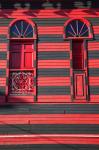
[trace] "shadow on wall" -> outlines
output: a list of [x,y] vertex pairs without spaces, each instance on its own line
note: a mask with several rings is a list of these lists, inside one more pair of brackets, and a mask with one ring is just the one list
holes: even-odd
[[[0,3],[0,8],[1,8],[0,12],[1,16],[3,13],[3,17],[7,17],[13,13],[13,11],[21,9],[26,9],[25,14],[25,15],[34,16],[34,17],[39,13],[40,9],[47,9],[51,8],[62,9],[68,9],[67,13],[64,11],[58,11],[57,9],[56,14],[68,16],[68,13],[72,11],[72,10],[69,9],[85,8],[89,8],[89,10],[82,10],[85,11],[87,13],[93,14],[95,15],[97,11],[98,10],[95,10],[91,11],[90,8],[98,8],[99,6],[99,1],[87,0],[73,0],[69,1],[71,0],[62,1],[58,0],[57,2],[50,0],[48,1],[44,0],[38,1],[40,0],[33,0],[35,1],[28,0],[28,2],[24,0],[24,2],[21,1],[17,2],[9,1],[9,5],[7,0],[1,0]],[[3,9],[14,9],[8,12],[4,12]],[[35,12],[31,14],[29,11],[31,9],[36,10]]]

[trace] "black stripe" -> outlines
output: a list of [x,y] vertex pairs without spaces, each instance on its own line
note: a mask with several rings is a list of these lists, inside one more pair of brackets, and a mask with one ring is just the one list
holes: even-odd
[[53,144],[37,144],[31,145],[33,144],[29,145],[28,144],[20,145],[16,144],[18,145],[7,145],[3,144],[5,145],[0,145],[0,149],[3,150],[99,150],[99,145],[94,145],[90,144],[92,145],[85,144],[81,145],[83,144],[61,144],[59,143],[55,144],[51,145]]
[[89,17],[86,17],[86,20],[87,18],[89,22],[94,26],[97,25],[95,26],[99,25],[99,18],[97,17],[98,18],[93,17],[95,18],[91,17],[93,18]]
[[68,19],[69,18],[41,18],[43,19],[38,18],[34,18],[32,19],[37,25],[38,26],[63,26],[64,24]]
[[[34,19],[30,19],[33,20],[37,25],[38,26],[63,26],[64,24],[69,18],[41,18],[43,19],[37,18],[32,18]],[[0,26],[8,26],[12,20],[15,20],[11,18],[0,18]],[[88,20],[91,24],[95,26],[96,24],[96,26],[99,25],[99,18],[98,17],[96,18],[86,17],[87,20],[88,18]]]
[[65,124],[67,125],[63,124],[34,124],[32,125],[28,124],[30,125],[22,124],[24,125],[20,124],[22,125],[15,124],[11,124],[7,125],[3,124],[4,125],[0,125],[0,134],[99,134],[99,125],[89,124]]
[[7,35],[4,35],[0,34],[0,43],[7,43],[8,42]]
[[53,68],[49,69],[38,69],[38,75],[39,77],[43,76],[52,77],[50,76],[55,77],[64,76],[62,77],[66,76],[70,76],[70,69],[64,68],[65,69],[61,68],[57,69],[59,68]]
[[[99,114],[99,104],[92,104],[92,105],[87,103],[85,104],[47,104],[49,105],[45,104],[21,104],[19,105],[15,104],[17,105],[12,104],[4,106],[0,106],[0,114],[65,114],[63,113],[68,114]],[[19,102],[19,99],[18,100]]]
[[89,76],[99,76],[99,68],[90,68],[88,69],[89,71]]
[[[69,95],[70,93],[70,87],[68,86],[39,86],[38,89],[38,95]],[[54,100],[53,101],[54,103]]]
[[5,77],[6,75],[6,69],[0,69],[0,77]]
[[[63,26],[65,22],[66,21],[70,18],[41,18],[43,19],[37,18],[32,18],[31,20],[37,24],[37,26]],[[6,27],[4,26],[10,26],[8,25],[12,22],[11,21],[15,20],[11,18],[0,18],[0,26]]]
[[60,49],[60,52],[39,52],[38,55],[38,59],[41,60],[49,60],[47,59],[52,60],[56,60],[60,59],[65,60],[70,58],[70,56],[69,52],[62,52]]
[[[42,43],[43,42],[47,42],[54,43],[58,42],[61,43],[65,42],[66,44],[66,41],[64,39],[62,33],[60,36],[59,34],[47,35],[49,34],[43,35],[44,34],[38,36],[38,42]],[[96,42],[97,41],[98,43],[99,39],[99,35],[97,34],[95,34],[93,39],[91,40]]]
[[88,59],[99,59],[99,51],[95,50],[97,51],[93,50],[95,51],[88,51]]
[[11,18],[0,18],[0,26],[4,26],[2,27],[8,26],[13,19]]
[[5,94],[5,89],[6,91],[5,87],[1,86],[0,89],[0,96],[4,96]]
[[[64,39],[62,33],[61,35],[59,34],[52,34],[54,35],[46,34],[48,35],[41,34],[43,35],[39,35],[37,41],[40,43],[44,43],[42,42],[47,43],[45,42],[54,43],[58,43],[56,42],[60,43],[64,43],[62,42],[66,43],[66,41]],[[6,34],[5,35],[1,34],[0,37],[0,42],[3,43],[7,43],[9,41]],[[97,41],[98,43],[99,39],[99,35],[97,33],[95,36],[94,34],[94,39],[91,41]]]
[[7,58],[7,52],[0,52],[0,60],[6,60]]
[[99,95],[99,86],[90,86],[90,94],[95,95]]
[[99,34],[94,34],[94,40],[98,41],[99,39]]
[[60,42],[60,43],[64,42],[63,35],[39,35],[38,38],[38,42],[49,42],[53,43],[56,42]]

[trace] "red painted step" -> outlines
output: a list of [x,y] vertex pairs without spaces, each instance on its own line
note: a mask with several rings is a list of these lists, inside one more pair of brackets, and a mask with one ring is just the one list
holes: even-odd
[[79,134],[81,135],[73,134],[28,134],[24,135],[0,135],[0,145],[8,145],[12,144],[10,145],[25,144],[99,144],[99,134],[96,135],[92,134],[88,135],[90,134]]
[[18,114],[16,115],[0,115],[0,124],[99,124],[99,114],[34,114],[24,115]]

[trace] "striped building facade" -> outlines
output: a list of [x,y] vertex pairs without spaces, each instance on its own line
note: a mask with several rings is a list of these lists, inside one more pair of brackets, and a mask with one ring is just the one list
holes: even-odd
[[[43,149],[58,149],[71,150],[76,149],[81,150],[85,149],[95,150],[99,150],[99,6],[98,2],[90,0],[86,1],[80,0],[81,1],[69,0],[56,0],[58,1],[50,0],[17,0],[17,3],[13,0],[1,0],[0,3],[0,103],[1,107],[0,114],[0,150],[7,149],[13,150],[11,149],[22,150],[20,149],[29,150],[34,149],[38,150]],[[34,90],[33,94],[13,94],[9,92],[10,80],[10,74],[15,68],[11,68],[12,54],[13,53],[11,47],[16,41],[16,39],[11,38],[11,28],[16,22],[21,20],[28,21],[35,26],[35,35],[34,39],[23,39],[26,43],[31,42],[33,43],[33,61],[34,75],[33,86]],[[79,69],[75,78],[74,79],[75,72],[73,72],[73,67],[72,50],[73,40],[65,37],[66,23],[72,19],[77,20],[84,19],[89,25],[90,34],[92,34],[91,38],[85,39],[83,37],[84,59],[85,72],[83,72]],[[74,99],[74,93],[78,89],[78,97]],[[78,77],[78,82],[74,86],[74,82]],[[15,57],[17,65],[19,57]],[[16,67],[16,72],[20,72],[19,71]],[[78,88],[82,87],[83,91]],[[18,39],[19,45],[21,41]],[[74,92],[76,86],[78,87]],[[28,68],[25,72],[29,70]]]
[[[35,10],[35,6],[39,8],[34,0],[35,4],[31,11],[27,10],[18,9],[15,11],[5,8],[8,7],[4,5],[5,11],[1,11],[0,26],[0,65],[1,63],[0,76],[1,78],[0,83],[1,103],[7,101],[12,102],[20,102],[20,98],[24,103],[24,99],[26,99],[25,103],[26,102],[35,102],[33,101],[40,102],[72,102],[71,91],[71,86],[72,82],[70,70],[72,61],[70,57],[70,53],[72,45],[70,40],[63,39],[64,32],[64,28],[66,21],[75,16],[79,17],[84,18],[89,21],[92,27],[93,38],[86,41],[85,45],[87,54],[87,60],[88,76],[89,96],[88,101],[94,103],[98,102],[99,96],[99,86],[98,77],[99,73],[98,64],[99,63],[98,58],[98,38],[99,40],[98,31],[99,31],[98,22],[99,18],[98,9],[93,9],[95,8],[89,10],[88,8],[67,10],[66,9],[62,10],[57,8],[56,11],[51,1],[51,4],[46,1],[44,6],[45,10]],[[36,57],[37,59],[35,63],[37,72],[36,80],[35,83],[37,87],[36,96],[35,98],[27,96],[23,97],[15,98],[15,101],[12,96],[9,100],[8,96],[8,88],[9,80],[8,82],[9,75],[8,77],[9,67],[9,51],[10,47],[9,30],[11,22],[15,19],[21,19],[23,18],[27,18],[32,21],[36,24],[37,40],[36,39],[35,49],[37,53]],[[63,5],[66,5],[65,1]],[[83,100],[79,101],[83,103]],[[80,100],[75,101],[73,102],[77,102]],[[12,4],[14,3],[8,2]],[[30,3],[33,6],[34,5]]]

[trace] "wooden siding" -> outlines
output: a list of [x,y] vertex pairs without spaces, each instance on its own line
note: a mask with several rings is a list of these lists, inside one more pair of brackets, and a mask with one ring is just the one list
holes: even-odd
[[[38,76],[37,80],[38,88],[38,97],[37,101],[40,102],[70,102],[71,100],[70,85],[71,87],[70,68],[70,42],[63,39],[63,28],[65,21],[69,19],[70,18],[66,16],[62,18],[61,15],[60,15],[54,19],[51,15],[48,20],[45,15],[41,17],[40,18],[38,14],[38,18],[33,17],[32,20],[36,23],[37,27],[38,37],[37,47],[38,55],[37,53],[38,63],[37,67],[38,69]],[[98,18],[98,14],[95,15],[95,18],[86,14],[86,18],[91,22],[94,35],[94,36],[93,40],[87,42],[88,44],[87,49],[88,47],[88,60],[89,80],[90,100],[90,102],[98,102],[98,97],[97,99],[98,93],[99,85],[97,81],[99,74],[98,75],[99,63],[99,58],[98,54],[99,44],[98,45],[99,37],[98,27],[99,23]],[[7,57],[8,53],[8,42],[9,42],[7,38],[8,36],[8,27],[10,23],[13,19],[11,18],[16,16],[13,13],[13,16],[11,16],[7,19],[8,18],[1,18],[0,21],[1,22],[0,27],[0,48],[1,54],[0,52],[1,75],[4,79],[4,77],[2,74],[8,63]],[[46,14],[47,10],[41,10],[41,15],[42,13]],[[48,10],[49,13],[53,13],[54,17],[55,15],[53,10],[52,10]],[[74,10],[70,13],[74,14],[79,12]],[[47,78],[51,78],[52,80],[48,83]],[[58,77],[59,77],[59,81],[54,79]],[[51,87],[54,91],[52,92],[50,91]],[[84,13],[80,8],[81,13],[83,14]],[[20,17],[22,15],[21,14],[22,10],[20,13]],[[5,78],[6,79],[7,77],[7,73]],[[4,86],[6,90],[7,84],[6,87]],[[32,102],[32,99],[29,101]],[[29,16],[27,15],[27,17],[31,17]],[[8,70],[5,71],[8,72]],[[1,87],[2,89],[2,84]],[[59,96],[56,95],[58,94]],[[12,97],[11,100],[12,102]]]
[[[0,104],[3,104],[5,102],[10,102],[4,106],[0,106],[0,149],[5,150],[7,149],[12,150],[12,149],[19,150],[30,150],[35,149],[39,150],[43,149],[54,150],[69,150],[76,149],[99,150],[99,81],[99,22],[99,13],[98,2],[88,1],[81,3],[78,0],[75,4],[74,0],[72,0],[70,3],[69,0],[61,1],[61,6],[56,4],[56,1],[45,2],[41,8],[42,2],[37,0],[29,1],[30,7],[31,10],[25,8],[29,6],[25,0],[25,2],[19,1],[20,6],[18,5],[14,5],[14,1],[10,1],[7,4],[7,0],[1,0],[0,21]],[[12,21],[17,18],[18,19],[27,18],[36,23],[37,31],[37,45],[34,47],[37,48],[37,62],[35,62],[35,67],[37,64],[37,83],[35,81],[35,85],[37,84],[37,100],[34,105],[35,98],[28,95],[26,96],[13,96],[5,100],[5,95],[7,94],[8,86],[8,80],[9,62],[8,58],[9,54],[9,41],[8,37],[9,33],[9,26]],[[71,81],[72,81],[70,68],[71,66],[70,54],[71,46],[71,42],[63,39],[64,27],[64,23],[70,18],[75,16],[87,18],[91,24],[93,32],[94,38],[87,42],[86,48],[88,51],[88,71],[89,79],[88,77],[89,91],[89,102],[82,100],[72,101],[71,96]],[[93,6],[94,9],[91,8],[91,2]],[[74,9],[79,8],[81,9]]]
[[[99,74],[99,37],[99,8],[96,8],[96,3],[92,2],[89,8],[89,3],[86,2],[86,4],[77,2],[72,4],[72,8],[69,2],[59,2],[60,6],[56,5],[56,2],[39,2],[39,6],[37,2],[38,1],[34,1],[34,5],[29,1],[30,7],[31,5],[31,10],[27,9],[18,9],[18,6],[16,6],[16,12],[11,9],[15,7],[14,2],[9,2],[10,5],[8,6],[2,1],[1,3],[4,10],[0,12],[0,69],[0,76],[1,80],[0,87],[5,89],[5,94],[7,91],[8,81],[4,83],[4,80],[8,80],[8,70],[7,66],[9,65],[8,54],[9,56],[9,42],[8,38],[9,30],[9,26],[12,20],[17,19],[27,18],[31,20],[36,23],[38,37],[37,42],[37,68],[38,72],[37,83],[37,101],[40,102],[54,102],[52,103],[59,102],[71,102],[71,81],[70,66],[71,68],[70,53],[71,46],[70,41],[63,40],[64,27],[64,23],[70,18],[75,16],[82,17],[86,18],[91,24],[93,32],[94,38],[87,42],[88,58],[88,68],[89,78],[88,80],[89,84],[90,102],[98,102],[99,83],[97,82]],[[23,1],[20,2],[20,7],[23,7]],[[67,5],[72,9],[66,9]],[[32,102],[32,99],[30,98],[29,102]],[[74,9],[76,5],[78,9]],[[11,98],[11,102],[14,100]],[[22,101],[22,96],[20,98]],[[17,101],[19,102],[19,97]],[[43,4],[42,6],[41,8],[41,4]],[[90,9],[92,3],[92,7]],[[26,100],[23,101],[27,102]]]

